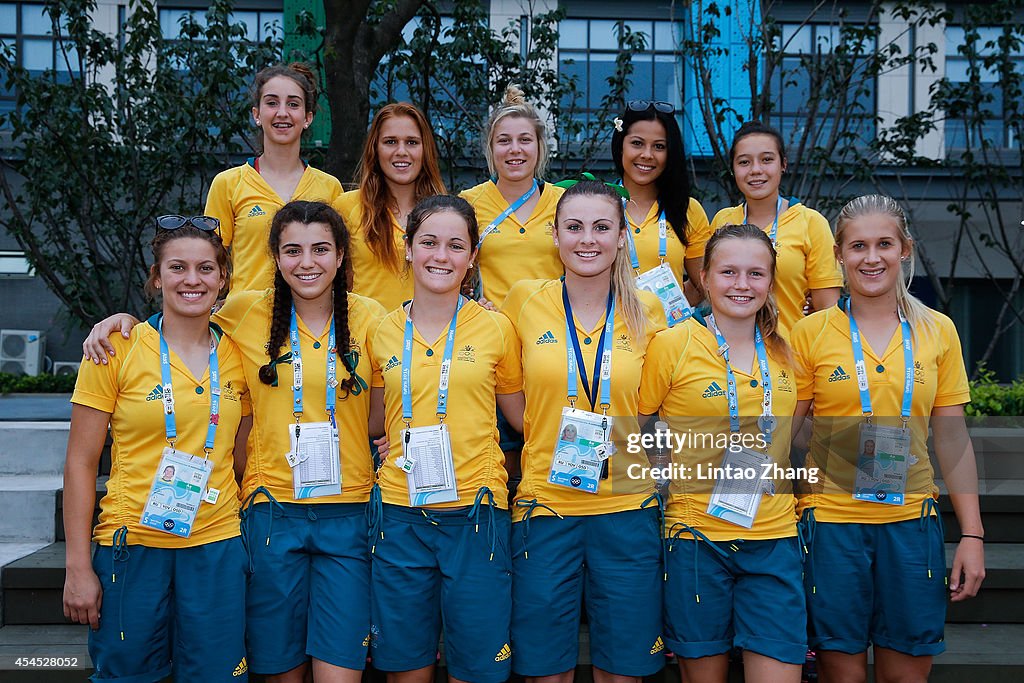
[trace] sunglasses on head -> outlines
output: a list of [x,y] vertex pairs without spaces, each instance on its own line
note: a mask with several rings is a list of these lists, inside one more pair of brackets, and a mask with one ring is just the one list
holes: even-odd
[[173,231],[189,225],[199,230],[207,232],[219,232],[220,222],[218,218],[202,215],[187,217],[179,215],[163,215],[156,218],[157,228],[162,230]]
[[644,100],[640,99],[627,102],[627,108],[631,111],[640,112],[644,112],[652,107],[658,112],[666,114],[673,114],[675,110],[673,104],[663,101]]

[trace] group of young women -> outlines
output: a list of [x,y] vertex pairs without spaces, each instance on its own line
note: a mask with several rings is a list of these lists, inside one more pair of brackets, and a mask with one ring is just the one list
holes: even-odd
[[[373,118],[354,192],[300,161],[300,135],[314,115],[316,83],[308,69],[293,64],[264,70],[255,79],[253,117],[263,133],[263,154],[215,178],[204,216],[158,218],[149,286],[161,295],[161,312],[144,322],[118,315],[94,327],[76,388],[66,470],[67,616],[92,626],[90,649],[98,680],[244,680],[249,669],[276,681],[357,681],[368,659],[397,682],[432,681],[441,632],[450,680],[498,683],[514,673],[532,680],[572,681],[582,609],[586,608],[595,680],[636,681],[661,669],[667,649],[677,654],[686,681],[725,681],[732,647],[741,647],[748,681],[798,681],[808,643],[818,651],[822,681],[864,681],[868,646],[885,680],[926,680],[932,655],[941,652],[946,590],[942,532],[925,440],[931,415],[937,455],[963,532],[949,586],[954,601],[976,594],[984,573],[973,456],[961,416],[969,397],[958,338],[950,320],[923,306],[905,288],[914,245],[898,205],[883,197],[862,197],[843,208],[834,235],[824,217],[779,192],[787,161],[779,134],[758,122],[742,126],[732,144],[733,171],[745,203],[719,212],[711,224],[690,191],[681,135],[670,104],[630,101],[611,134],[617,185],[584,179],[563,189],[543,181],[548,139],[542,120],[514,86],[491,114],[484,149],[492,178],[457,197],[445,194],[430,125],[411,104],[388,104]],[[658,430],[758,437],[743,448],[703,444],[674,450],[676,473],[663,497],[643,471],[650,455],[625,445],[658,415]],[[824,476],[798,483],[783,474],[735,482],[694,476],[699,467],[790,466],[790,442],[813,409],[807,465]],[[108,424],[113,435],[112,466],[98,524],[92,529],[95,475]],[[522,479],[511,498],[503,441],[522,434]],[[230,280],[226,303],[211,317],[210,310]],[[375,471],[371,437],[382,453]]]

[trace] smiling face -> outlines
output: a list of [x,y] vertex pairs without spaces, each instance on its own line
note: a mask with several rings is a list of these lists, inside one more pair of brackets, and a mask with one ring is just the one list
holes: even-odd
[[304,92],[301,86],[294,80],[285,76],[275,76],[265,83],[260,92],[258,107],[252,108],[252,115],[257,124],[263,129],[264,143],[283,145],[292,144],[300,140],[303,130],[311,123],[313,115],[306,110]]
[[903,277],[901,261],[910,257],[913,242],[903,240],[898,220],[887,214],[875,213],[858,216],[847,221],[841,234],[842,243],[835,247],[836,256],[843,265],[849,290],[853,294],[867,297],[894,296],[897,289],[899,280]]
[[736,183],[738,188],[748,201],[775,197],[777,193],[786,164],[775,138],[765,134],[749,134],[735,143],[732,165]]
[[645,185],[655,182],[665,170],[668,159],[668,144],[667,135],[664,125],[656,119],[635,121],[629,128],[623,137],[622,160],[624,179],[638,185]]
[[279,246],[275,258],[277,266],[294,297],[309,301],[332,297],[332,286],[342,264],[344,254],[338,250],[329,225],[321,222],[302,223],[293,221],[281,229]]
[[554,240],[566,272],[581,277],[610,276],[617,253],[624,245],[625,235],[621,209],[613,200],[606,196],[580,195],[561,200],[558,212]]
[[518,116],[507,116],[495,124],[491,148],[495,169],[499,179],[513,182],[533,178],[537,166],[539,154],[539,146],[534,124],[531,120]]
[[408,185],[416,181],[422,169],[423,155],[423,142],[421,132],[416,122],[408,116],[394,116],[384,121],[380,129],[380,135],[376,145],[377,162],[387,182],[397,185]]
[[411,266],[414,278],[414,296],[424,291],[436,294],[444,294],[459,291],[470,265],[476,257],[476,251],[472,248],[468,225],[464,218],[454,211],[441,209],[434,212],[422,219],[406,248],[407,259],[411,260]]
[[208,241],[198,237],[185,237],[169,240],[162,246],[160,262],[153,267],[155,274],[153,284],[162,294],[164,316],[188,317],[208,316],[226,282],[225,274],[217,263],[217,249]]
[[726,238],[719,243],[710,262],[706,262],[701,274],[702,283],[716,318],[730,318],[736,320],[753,319],[766,302],[771,289],[772,279],[772,256],[769,246],[760,240],[740,238]]

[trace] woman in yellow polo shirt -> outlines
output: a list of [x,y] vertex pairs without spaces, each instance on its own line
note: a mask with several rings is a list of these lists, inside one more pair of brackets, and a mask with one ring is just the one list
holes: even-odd
[[[248,409],[247,388],[239,351],[210,321],[209,311],[226,284],[229,271],[227,255],[213,217],[160,216],[152,243],[153,261],[146,291],[162,296],[161,312],[123,337],[111,341],[117,353],[106,365],[82,364],[74,394],[64,485],[66,549],[65,613],[72,621],[91,625],[89,649],[98,679],[160,680],[173,673],[175,680],[247,681],[245,651],[245,553],[238,526],[238,489],[232,468],[237,433]],[[112,434],[111,471],[97,526],[92,529],[97,469],[109,425]],[[90,539],[98,545],[90,562]]]
[[701,299],[698,288],[704,245],[711,235],[706,213],[700,203],[690,195],[690,182],[683,142],[672,105],[661,101],[635,100],[629,102],[623,114],[616,119],[611,145],[613,163],[630,198],[626,206],[629,229],[627,245],[634,270],[644,276],[645,288],[659,294],[670,326],[682,321],[689,314],[687,302],[669,303],[674,292],[683,293],[684,272],[691,284],[688,293],[693,305]]
[[420,110],[408,103],[391,103],[381,108],[375,116],[369,130],[357,174],[358,189],[345,193],[334,204],[345,220],[351,235],[351,257],[353,269],[352,291],[376,300],[390,312],[412,297],[412,280],[404,265],[404,240],[407,217],[417,202],[427,196],[446,193],[438,163],[438,152],[430,124]]
[[497,403],[520,429],[523,404],[519,341],[506,316],[484,308],[459,294],[477,257],[478,233],[474,210],[461,198],[441,195],[419,201],[409,216],[405,253],[414,281],[414,299],[388,315],[370,337],[369,352],[373,367],[375,413],[383,414],[392,452],[378,472],[379,498],[371,502],[373,577],[373,665],[398,682],[431,680],[442,622],[450,679],[483,683],[501,683],[509,677],[511,597],[507,476],[494,418]]
[[757,121],[751,121],[742,125],[735,135],[730,150],[732,172],[738,189],[744,197],[744,204],[720,210],[712,221],[711,230],[730,224],[752,224],[762,228],[774,243],[778,256],[778,276],[775,289],[782,332],[786,334],[803,315],[805,303],[809,294],[812,310],[823,310],[837,301],[842,280],[832,249],[834,242],[828,222],[821,214],[803,204],[795,197],[786,198],[781,194],[780,185],[788,163],[782,138],[776,129]]
[[954,603],[975,595],[984,577],[983,528],[979,512],[975,459],[962,414],[970,394],[958,335],[951,319],[926,307],[908,292],[907,283],[913,275],[913,244],[902,209],[892,198],[876,195],[857,198],[844,207],[836,221],[836,256],[843,267],[849,297],[798,322],[791,333],[797,368],[798,417],[814,410],[812,435],[807,464],[822,471],[821,481],[799,498],[809,551],[806,573],[811,647],[816,650],[822,679],[866,681],[868,647],[873,644],[876,675],[887,680],[927,680],[933,656],[944,651],[943,629],[947,596],[942,526],[936,502],[938,494],[926,444],[930,426],[934,448],[961,532],[947,588]]
[[319,201],[331,204],[343,193],[336,177],[309,166],[300,156],[302,134],[311,124],[316,109],[319,90],[314,72],[302,62],[266,67],[257,74],[252,85],[252,117],[262,137],[262,152],[242,165],[223,171],[214,178],[207,197],[205,213],[219,219],[225,244],[231,248],[233,271],[230,284],[230,291],[260,290],[271,286],[274,278],[274,262],[266,247],[271,222],[276,211],[291,200]]
[[562,275],[562,265],[551,239],[556,204],[563,190],[543,181],[548,159],[547,132],[544,122],[516,85],[508,85],[502,101],[490,115],[484,148],[491,179],[459,194],[474,207],[480,229],[479,277],[482,283],[482,296],[497,306],[501,305],[513,284],[521,279],[554,278]]
[[778,316],[772,296],[777,257],[768,236],[754,225],[721,227],[708,241],[701,276],[710,309],[657,336],[648,349],[640,391],[640,413],[660,413],[668,428],[662,448],[673,453],[666,518],[666,582],[665,593],[666,645],[679,656],[684,681],[727,681],[729,650],[743,647],[745,676],[750,682],[798,682],[806,652],[806,612],[793,492],[794,471],[789,464],[790,422],[797,401],[790,350],[778,330]]
[[640,678],[658,671],[663,665],[659,504],[652,481],[631,481],[626,472],[642,458],[624,447],[625,434],[637,432],[638,387],[645,354],[653,334],[666,327],[663,309],[654,294],[636,289],[626,249],[626,222],[618,193],[600,182],[582,181],[565,191],[557,206],[555,240],[565,272],[564,280],[527,280],[514,284],[503,306],[522,342],[526,402],[523,477],[516,496],[512,541],[513,567],[513,669],[522,676],[570,680],[576,664],[580,608],[586,598],[593,665],[609,675]]

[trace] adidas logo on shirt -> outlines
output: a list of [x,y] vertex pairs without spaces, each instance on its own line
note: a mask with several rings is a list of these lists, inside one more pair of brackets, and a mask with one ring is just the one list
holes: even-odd
[[845,372],[841,366],[837,366],[834,371],[828,379],[828,382],[835,382],[847,380],[851,379],[850,375]]
[[549,329],[536,341],[536,345],[558,343],[557,339]]
[[401,365],[401,363],[397,357],[393,355],[386,364],[384,368],[384,372],[388,371],[392,369]]
[[161,384],[157,384],[146,397],[146,401],[157,401],[162,400],[163,396],[163,390]]
[[709,398],[721,396],[725,396],[726,392],[722,388],[717,381],[713,381],[702,394],[702,398]]
[[507,660],[511,655],[511,651],[510,647],[508,643],[505,643],[501,649],[494,659],[497,662],[501,662]]
[[267,213],[257,204],[252,208],[248,214],[248,217],[254,217],[263,216]]

